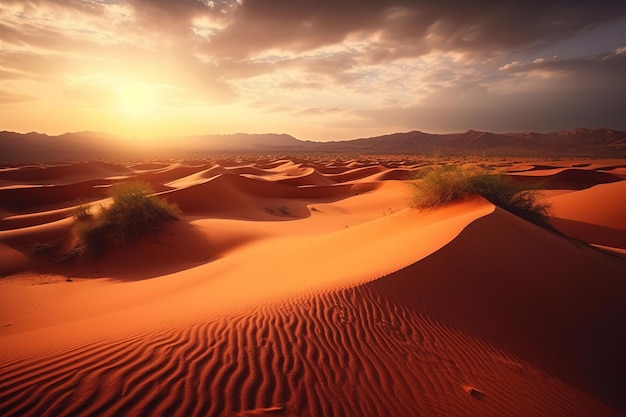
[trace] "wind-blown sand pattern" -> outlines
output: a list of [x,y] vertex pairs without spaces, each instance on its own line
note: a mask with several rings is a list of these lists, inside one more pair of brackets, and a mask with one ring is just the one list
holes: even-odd
[[[429,161],[394,157],[353,160],[338,158],[278,158],[258,157],[132,164],[91,163],[49,167],[31,166],[0,169],[0,340],[0,415],[7,416],[169,416],[626,416],[624,371],[626,344],[626,161],[612,160],[531,162],[498,160],[491,165],[521,181],[543,179],[543,194],[552,204],[552,222],[558,232],[540,228],[478,197],[429,212],[410,209],[411,187],[407,180]],[[125,248],[112,250],[95,260],[57,261],[72,246],[72,211],[82,199],[107,204],[107,186],[130,178],[150,183],[158,194],[182,208],[181,219]]]

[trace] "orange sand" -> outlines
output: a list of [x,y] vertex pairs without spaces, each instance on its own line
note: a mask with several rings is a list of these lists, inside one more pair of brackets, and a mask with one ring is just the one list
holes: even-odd
[[[422,163],[389,158],[347,159],[250,157],[207,161],[158,162],[127,165],[92,163],[51,167],[33,166],[0,170],[0,416],[98,415],[333,416],[620,416],[626,413],[623,353],[626,347],[626,257],[620,254],[626,247],[626,162],[618,160],[535,162],[525,161],[499,162],[498,168],[521,181],[542,177],[557,233],[539,228],[479,198],[423,213],[408,207],[412,189],[407,181]],[[159,194],[182,209],[181,219],[125,248],[111,250],[95,261],[56,262],[54,257],[71,248],[72,211],[83,197],[106,205],[106,187],[132,177],[150,183]],[[34,254],[34,244],[51,244],[55,246]]]

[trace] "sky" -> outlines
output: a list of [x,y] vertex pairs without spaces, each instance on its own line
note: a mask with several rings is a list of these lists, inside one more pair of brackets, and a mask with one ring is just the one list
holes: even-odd
[[142,140],[167,136],[228,133],[286,133],[305,140],[341,140],[415,130],[433,133],[461,132],[471,129],[495,132],[539,132],[602,127],[626,130],[626,1],[547,0],[543,1],[377,0],[52,0],[0,1],[0,130],[57,134],[80,131],[100,131]]

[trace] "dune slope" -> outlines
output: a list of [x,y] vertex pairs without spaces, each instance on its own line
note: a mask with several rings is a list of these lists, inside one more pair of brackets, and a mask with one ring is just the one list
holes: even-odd
[[[268,413],[293,416],[336,415],[552,415],[556,416],[621,415],[618,411],[600,402],[599,397],[610,392],[604,384],[620,382],[617,368],[610,381],[597,381],[593,372],[604,373],[619,360],[623,314],[623,300],[608,296],[624,289],[616,274],[625,263],[588,248],[582,249],[499,210],[471,224],[459,237],[429,257],[378,280],[355,287],[284,300],[246,309],[230,316],[192,322],[117,339],[97,341],[58,351],[4,362],[0,411],[5,415],[171,415],[254,415]],[[507,251],[533,251],[536,260],[513,269],[502,256]],[[571,283],[571,270],[581,268],[596,274]],[[540,255],[553,250],[550,268]],[[597,345],[616,347],[612,352],[594,350]],[[586,298],[583,308],[572,300]],[[577,253],[577,261],[570,263],[570,254]],[[595,334],[599,324],[607,332]],[[535,246],[539,237],[545,245]]]

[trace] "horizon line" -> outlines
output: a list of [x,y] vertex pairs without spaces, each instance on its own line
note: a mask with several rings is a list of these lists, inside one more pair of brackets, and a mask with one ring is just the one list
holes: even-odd
[[206,133],[175,135],[153,136],[122,135],[103,131],[91,130],[69,131],[59,134],[53,134],[36,131],[21,132],[10,130],[2,130],[0,133],[9,133],[21,135],[30,135],[32,134],[54,138],[69,135],[92,134],[104,135],[120,139],[162,140],[181,138],[186,138],[220,136],[224,137],[241,135],[252,136],[262,136],[266,135],[283,136],[288,136],[298,141],[323,143],[330,142],[341,142],[365,139],[370,139],[377,138],[399,134],[418,133],[427,135],[440,136],[471,133],[469,132],[497,134],[499,135],[522,134],[540,134],[571,133],[579,131],[589,131],[606,130],[616,132],[626,132],[626,130],[622,130],[608,127],[598,127],[594,128],[582,127],[577,128],[546,131],[535,131],[531,130],[523,131],[510,131],[502,132],[473,129],[468,129],[464,131],[454,131],[442,133],[436,133],[423,131],[418,129],[405,131],[395,131],[379,135],[363,137],[356,137],[344,139],[317,140],[311,139],[301,139],[289,133],[266,132],[262,133],[237,132],[231,133]]

